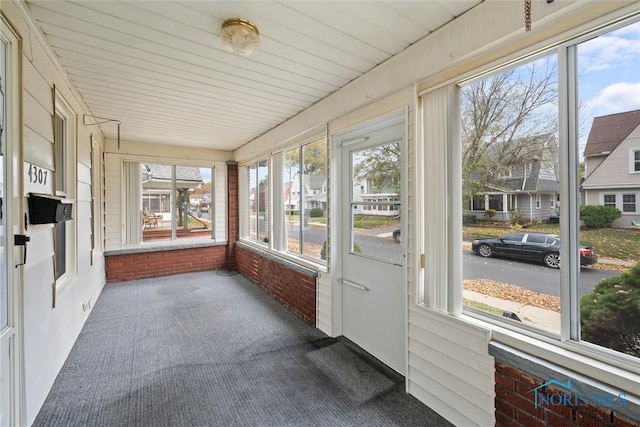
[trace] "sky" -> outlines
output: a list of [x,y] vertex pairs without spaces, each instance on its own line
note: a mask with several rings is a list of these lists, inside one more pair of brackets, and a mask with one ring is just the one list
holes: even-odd
[[585,128],[583,137],[587,136],[594,117],[640,109],[640,21],[582,43],[578,47],[578,86],[580,102],[583,106],[581,122]]

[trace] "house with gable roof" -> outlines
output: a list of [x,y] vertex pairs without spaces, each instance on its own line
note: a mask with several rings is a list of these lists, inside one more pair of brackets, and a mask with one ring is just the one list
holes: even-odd
[[465,212],[479,219],[484,218],[486,210],[495,209],[496,215],[492,220],[507,222],[511,221],[514,214],[524,221],[549,221],[558,214],[558,198],[560,187],[558,176],[558,141],[554,134],[546,133],[519,139],[510,144],[498,142],[487,151],[492,167],[488,167],[481,173],[472,173],[472,178],[476,183],[482,183],[482,189],[467,200],[469,204],[465,206]]
[[620,228],[631,228],[632,221],[640,221],[640,110],[626,112],[597,117],[594,118],[584,151],[585,163],[585,178],[582,184],[585,205],[600,205],[616,207],[622,212],[622,216],[613,223],[613,227]]

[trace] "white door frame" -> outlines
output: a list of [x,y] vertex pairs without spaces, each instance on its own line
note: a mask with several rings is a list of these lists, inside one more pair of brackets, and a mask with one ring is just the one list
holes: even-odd
[[[19,62],[21,55],[18,42],[18,37],[4,17],[0,15],[2,41],[5,45],[5,74],[2,84],[5,95],[5,146],[3,175],[4,189],[3,200],[6,225],[4,239],[6,270],[6,278],[8,286],[8,326],[0,332],[0,342],[10,347],[9,366],[9,402],[3,402],[3,407],[9,408],[9,425],[20,425],[24,423],[26,410],[24,394],[23,345],[23,315],[22,276],[23,249],[19,249],[14,244],[14,235],[25,233],[21,219],[23,214],[22,197],[23,186],[22,177],[22,163],[19,147],[21,139],[19,110],[21,111],[20,95],[22,90],[19,75],[20,71]],[[8,398],[3,395],[2,399]]]
[[[343,335],[343,323],[342,308],[343,304],[342,291],[342,285],[339,280],[342,276],[342,263],[340,259],[342,248],[342,236],[344,228],[350,226],[342,220],[342,202],[344,194],[343,185],[340,184],[343,168],[349,167],[342,162],[343,144],[346,140],[349,145],[350,139],[356,142],[359,135],[376,131],[392,124],[402,122],[404,127],[404,137],[401,143],[401,168],[403,172],[401,182],[401,216],[406,219],[402,223],[401,235],[406,236],[407,201],[406,197],[408,173],[407,169],[408,116],[408,111],[407,107],[402,108],[382,116],[330,133],[330,146],[331,182],[336,184],[331,186],[331,200],[330,207],[331,211],[330,246],[330,264],[333,271],[332,278],[333,336]],[[404,372],[408,373],[408,299],[407,276],[407,239],[403,237],[401,245],[405,258],[403,266],[403,282],[405,290],[404,307],[404,339],[405,349]]]

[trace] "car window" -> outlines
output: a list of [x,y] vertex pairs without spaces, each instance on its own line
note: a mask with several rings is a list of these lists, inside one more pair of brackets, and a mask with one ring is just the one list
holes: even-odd
[[527,242],[530,243],[538,243],[543,244],[547,241],[547,237],[543,235],[532,234],[528,234],[527,238]]
[[546,239],[546,244],[550,245],[554,245],[560,242],[559,241],[557,238],[556,238],[549,236],[547,236]]
[[515,234],[511,234],[504,237],[503,240],[508,241],[522,241],[524,236],[524,233],[513,233]]

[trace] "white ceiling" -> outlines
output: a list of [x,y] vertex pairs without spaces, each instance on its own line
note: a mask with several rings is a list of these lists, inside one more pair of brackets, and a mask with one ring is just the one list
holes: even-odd
[[[439,0],[289,1],[109,1],[25,0],[35,20],[69,78],[75,85],[94,115],[122,121],[121,138],[125,140],[232,150],[248,142],[327,96],[481,2],[482,0]],[[257,52],[247,58],[227,52],[219,38],[222,21],[232,17],[248,19],[258,27],[261,35],[261,44]],[[102,125],[101,129],[107,138],[116,139],[116,125]]]

